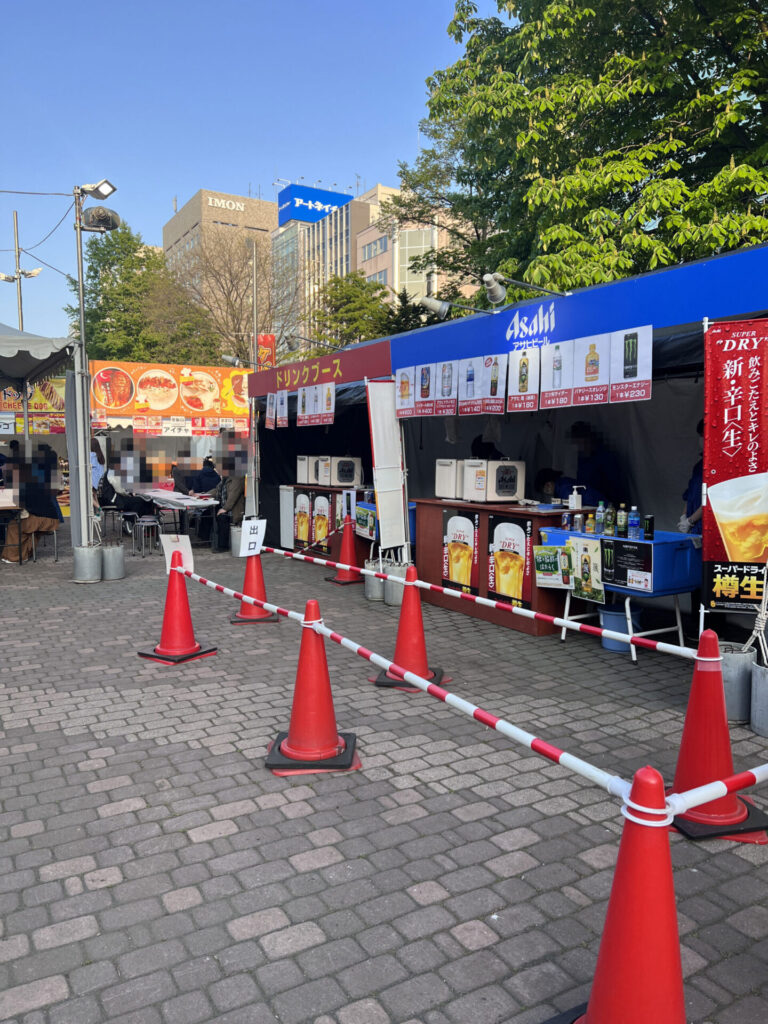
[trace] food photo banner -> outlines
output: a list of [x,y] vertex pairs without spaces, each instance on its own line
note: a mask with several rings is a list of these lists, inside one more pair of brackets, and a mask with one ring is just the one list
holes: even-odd
[[[65,377],[52,377],[32,384],[27,383],[28,421],[31,434],[43,434],[64,433]],[[23,397],[21,392],[11,387],[0,388],[0,434],[11,435],[23,433]]]
[[705,398],[703,476],[705,495],[702,520],[703,566],[703,602],[706,607],[735,608],[759,604],[763,591],[763,570],[768,558],[768,320],[718,323],[705,333]]
[[90,361],[92,423],[108,425],[116,420],[130,421],[137,432],[155,436],[172,436],[183,432],[195,436],[217,433],[221,429],[231,429],[239,433],[247,433],[249,413],[247,379],[252,373],[251,369],[184,365]]

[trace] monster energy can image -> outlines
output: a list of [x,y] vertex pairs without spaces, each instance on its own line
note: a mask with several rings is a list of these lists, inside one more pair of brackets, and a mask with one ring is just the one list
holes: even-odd
[[604,582],[610,582],[614,580],[615,573],[614,562],[614,542],[603,539],[602,544],[602,570]]
[[623,373],[624,379],[636,378],[638,366],[637,358],[638,354],[638,336],[637,332],[629,332],[624,335]]

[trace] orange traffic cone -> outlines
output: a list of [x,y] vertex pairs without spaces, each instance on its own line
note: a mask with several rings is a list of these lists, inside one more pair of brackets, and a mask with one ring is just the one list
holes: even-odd
[[551,1019],[547,1024],[669,1024],[686,1024],[683,981],[673,879],[662,776],[654,768],[647,766],[636,771],[630,793],[609,902],[594,978],[588,1004]]
[[[354,528],[351,516],[347,515],[344,520],[340,555],[339,562],[348,565],[355,565],[355,553]],[[340,585],[358,584],[363,582],[362,575],[351,570],[339,568],[335,577],[326,577],[327,581]]]
[[[247,556],[245,576],[242,591],[244,596],[255,598],[261,601],[266,601],[265,587],[261,562],[259,553]],[[275,613],[271,613],[263,608],[248,602],[242,601],[238,612],[233,615],[230,620],[232,624],[275,622],[279,621],[279,616]]]
[[[700,638],[672,791],[680,793],[733,775],[733,763],[727,719],[720,654],[717,635],[713,630],[705,630]],[[747,798],[731,793],[694,808],[674,818],[674,827],[691,840],[719,837],[747,843],[768,844],[768,818]]]
[[321,772],[355,770],[361,768],[361,763],[356,754],[356,736],[352,733],[338,733],[332,697],[323,637],[307,624],[321,620],[317,600],[309,600],[306,606],[289,731],[280,733],[268,749],[265,765],[275,774],[280,776]]
[[[436,684],[445,684],[451,681],[440,668],[432,668],[428,665],[419,590],[414,584],[418,577],[414,565],[407,568],[397,635],[395,653],[393,661],[397,665]],[[382,670],[378,676],[370,678],[369,681],[380,687],[392,687],[400,689],[404,692],[420,692],[404,683],[401,677],[389,671]]]
[[186,587],[186,579],[173,569],[181,567],[183,561],[181,552],[177,550],[172,553],[160,643],[150,651],[138,651],[139,656],[165,664],[175,664],[213,655],[217,652],[217,647],[204,647],[195,640]]

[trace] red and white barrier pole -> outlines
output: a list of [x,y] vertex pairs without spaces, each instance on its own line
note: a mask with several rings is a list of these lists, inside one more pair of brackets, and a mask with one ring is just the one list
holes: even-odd
[[768,762],[746,771],[734,774],[724,779],[712,782],[681,793],[672,793],[667,795],[667,804],[675,817],[696,807],[735,792],[746,789],[763,782],[768,781]]
[[[419,580],[414,580],[413,584],[421,589],[442,594],[449,597],[471,602],[526,618],[546,622],[559,628],[566,628],[573,631],[620,641],[644,648],[681,657],[691,661],[696,659],[697,650],[646,638],[618,632],[521,608],[504,602],[468,594],[458,590]],[[404,586],[405,580],[401,577],[315,557],[265,546],[263,552],[277,554],[292,559],[332,568],[347,570],[379,579],[389,580]]]

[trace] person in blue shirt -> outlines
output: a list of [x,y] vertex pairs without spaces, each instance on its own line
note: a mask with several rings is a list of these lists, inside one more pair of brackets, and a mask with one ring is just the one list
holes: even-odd
[[694,466],[687,486],[682,496],[686,503],[686,510],[679,520],[678,529],[682,532],[700,536],[702,532],[702,506],[703,462],[703,432],[704,422],[701,418],[696,428],[699,440],[699,450],[700,458]]

